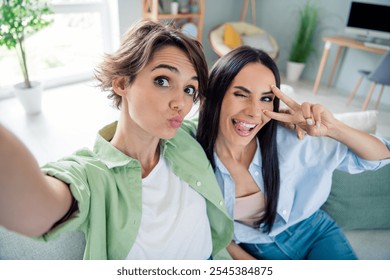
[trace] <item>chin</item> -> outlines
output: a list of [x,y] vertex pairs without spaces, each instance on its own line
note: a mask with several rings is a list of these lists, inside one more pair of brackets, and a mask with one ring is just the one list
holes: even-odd
[[159,138],[166,140],[168,140],[174,137],[175,137],[175,136],[177,132],[176,128],[173,132],[165,133],[161,134]]

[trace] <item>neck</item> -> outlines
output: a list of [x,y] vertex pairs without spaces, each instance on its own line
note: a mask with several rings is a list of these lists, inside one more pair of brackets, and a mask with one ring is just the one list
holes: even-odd
[[256,138],[253,138],[250,143],[244,146],[242,145],[234,145],[229,142],[221,140],[222,139],[217,138],[215,145],[215,150],[217,154],[221,161],[225,163],[226,161],[233,162],[237,163],[242,165],[243,164],[249,167],[249,165],[253,158],[256,151],[257,145]]
[[117,129],[111,142],[112,145],[125,154],[139,161],[142,169],[142,178],[146,177],[153,169],[157,164],[159,160],[160,154],[159,143],[160,139],[152,136],[143,130],[131,120],[126,118],[121,118],[118,122]]

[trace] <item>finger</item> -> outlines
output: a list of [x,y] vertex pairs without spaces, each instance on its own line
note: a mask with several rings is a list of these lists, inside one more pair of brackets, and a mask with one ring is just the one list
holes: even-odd
[[279,109],[279,113],[292,114],[293,114],[293,111],[290,109]]
[[302,102],[301,109],[303,118],[306,120],[307,125],[312,126],[310,125],[314,125],[314,122],[312,114],[312,104],[308,103],[309,102],[304,102],[303,104]]
[[307,102],[305,102],[301,104],[301,109],[303,118],[308,119],[308,118],[312,118],[312,104]]
[[272,85],[271,88],[272,91],[275,95],[276,96],[287,105],[287,106],[295,111],[299,109],[300,105],[294,100],[290,97],[285,94],[278,88],[274,85]]
[[293,123],[293,115],[289,114],[282,113],[270,111],[268,110],[263,110],[263,112],[266,116],[278,121],[286,123]]
[[306,130],[305,132],[300,126],[296,126],[296,132],[298,139],[302,140],[302,138],[303,140],[306,134]]
[[296,129],[296,125],[292,123],[288,123],[287,126],[290,130],[295,130]]
[[320,105],[314,105],[312,110],[313,114],[313,118],[314,118],[317,129],[320,129],[321,127],[321,116],[324,111],[324,107],[323,107]]

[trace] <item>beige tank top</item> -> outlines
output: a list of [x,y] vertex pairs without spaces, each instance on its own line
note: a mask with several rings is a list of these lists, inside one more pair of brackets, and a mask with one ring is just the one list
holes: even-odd
[[260,190],[259,192],[246,196],[236,198],[235,201],[234,220],[252,227],[255,227],[257,222],[262,218],[265,212],[265,199],[263,194]]

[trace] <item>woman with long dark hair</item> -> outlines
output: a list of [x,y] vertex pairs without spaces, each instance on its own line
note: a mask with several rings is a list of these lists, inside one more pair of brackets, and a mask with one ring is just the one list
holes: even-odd
[[[279,71],[275,63],[265,52],[246,46],[235,49],[218,60],[212,68],[210,73],[205,102],[200,106],[197,138],[203,147],[211,163],[223,194],[228,212],[234,220],[234,238],[228,249],[233,258],[280,259],[356,259],[356,256],[338,225],[320,208],[330,193],[332,174],[335,169],[356,173],[365,170],[375,170],[390,162],[389,142],[352,128],[335,119],[330,111],[320,105],[307,103],[299,104],[281,92]],[[279,121],[290,124],[304,130],[309,135],[299,140],[295,132],[278,123]],[[279,112],[279,100],[283,101],[291,110],[290,115]]]

